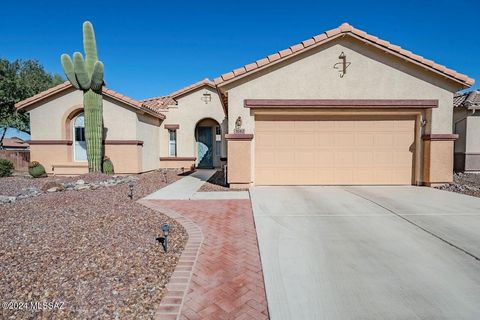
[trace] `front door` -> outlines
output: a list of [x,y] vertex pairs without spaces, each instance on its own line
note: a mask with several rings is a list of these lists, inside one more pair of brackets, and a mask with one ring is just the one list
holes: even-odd
[[213,168],[213,163],[212,132],[212,127],[198,127],[197,131],[198,137],[198,168]]

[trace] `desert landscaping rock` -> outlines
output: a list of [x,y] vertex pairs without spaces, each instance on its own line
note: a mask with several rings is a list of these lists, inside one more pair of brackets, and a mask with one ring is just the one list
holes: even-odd
[[16,197],[10,196],[0,196],[0,203],[12,203],[16,201]]
[[[69,190],[76,190],[76,191],[92,189],[94,190],[100,187],[110,187],[126,183],[135,183],[138,179],[138,177],[132,176],[112,176],[96,173],[88,174],[82,175],[83,179],[78,179],[72,182],[72,177],[50,177],[34,179],[30,177],[20,176],[0,179],[0,194],[4,193],[8,196],[12,196],[19,200],[40,195],[44,193],[48,193]],[[175,172],[170,170],[164,170],[157,173],[161,177],[159,181],[165,181],[165,175],[169,175],[168,171]],[[11,194],[21,186],[21,190],[14,195]],[[44,183],[40,189],[34,186],[38,186],[40,181]],[[6,202],[0,202],[0,204],[10,203],[12,201]],[[24,186],[31,186],[25,188]]]
[[226,191],[242,191],[245,189],[230,189],[225,179],[225,174],[223,170],[218,170],[213,176],[202,185],[198,191],[201,192],[205,192]]
[[476,173],[454,173],[454,179],[453,183],[448,184],[437,187],[438,189],[448,191],[460,193],[477,197],[480,197],[480,174]]
[[[0,291],[1,301],[64,302],[63,309],[51,311],[0,310],[0,319],[73,319],[139,319],[152,318],[165,290],[166,285],[183,249],[188,236],[181,225],[166,216],[153,211],[134,201],[166,185],[162,180],[160,171],[139,175],[135,182],[133,201],[127,197],[128,185],[124,183],[107,188],[77,192],[52,192],[0,207]],[[161,235],[160,226],[165,223],[170,224],[169,252],[165,254],[162,247],[155,239]],[[169,172],[169,183],[180,179],[175,172]]]

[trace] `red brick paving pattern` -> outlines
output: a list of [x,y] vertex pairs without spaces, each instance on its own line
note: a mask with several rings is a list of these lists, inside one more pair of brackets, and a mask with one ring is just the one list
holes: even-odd
[[[180,310],[180,320],[210,319],[268,319],[268,315],[263,278],[250,200],[148,200],[148,206],[170,215],[181,215],[173,218],[186,220],[178,222],[187,224],[186,228],[190,235],[190,239],[184,252],[167,288],[169,289],[159,308],[158,319],[177,319],[176,313]],[[187,289],[186,294],[182,302],[183,289]],[[196,249],[199,245],[200,247],[196,261]],[[201,230],[195,230],[195,224],[199,226]],[[193,266],[193,273],[189,272]],[[195,237],[192,239],[191,231]]]

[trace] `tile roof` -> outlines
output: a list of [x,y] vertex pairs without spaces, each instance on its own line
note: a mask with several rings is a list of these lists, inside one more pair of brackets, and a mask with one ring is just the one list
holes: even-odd
[[480,89],[479,89],[459,94],[454,95],[454,100],[453,104],[454,108],[460,107],[464,107],[472,109],[475,108],[480,108]]
[[253,73],[275,62],[282,61],[297,54],[302,53],[321,44],[328,42],[343,35],[348,35],[360,39],[387,50],[420,65],[425,68],[436,72],[454,80],[460,83],[465,87],[469,87],[475,83],[473,79],[432,61],[424,58],[400,47],[378,38],[353,27],[347,23],[344,23],[336,28],[325,32],[285,49],[252,63],[224,74],[214,80],[215,85],[221,85],[229,83],[235,79],[244,75]]
[[2,142],[3,143],[3,147],[12,148],[28,148],[29,146],[29,144],[21,139],[19,138],[15,138],[4,138]]
[[[121,94],[113,90],[103,87],[102,91],[104,96],[107,96],[113,99],[128,105],[134,108],[150,114],[161,119],[166,117],[156,108],[152,106],[144,104],[143,102],[136,100]],[[68,89],[73,88],[73,86],[67,81],[63,83],[44,91],[37,94],[31,97],[19,102],[14,105],[19,110],[20,110],[35,103],[54,95]]]
[[151,98],[146,99],[142,100],[143,103],[150,106],[154,108],[163,109],[167,109],[168,107],[177,103],[175,99],[185,94],[198,89],[206,85],[212,88],[212,89],[216,89],[215,84],[207,78],[204,79],[193,84],[171,93],[169,95]]

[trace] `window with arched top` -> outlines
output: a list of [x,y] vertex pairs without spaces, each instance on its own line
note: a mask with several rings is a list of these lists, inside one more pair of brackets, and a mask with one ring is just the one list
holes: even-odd
[[74,148],[74,161],[86,161],[87,159],[86,145],[85,136],[84,113],[82,112],[77,115],[74,119],[73,128]]

